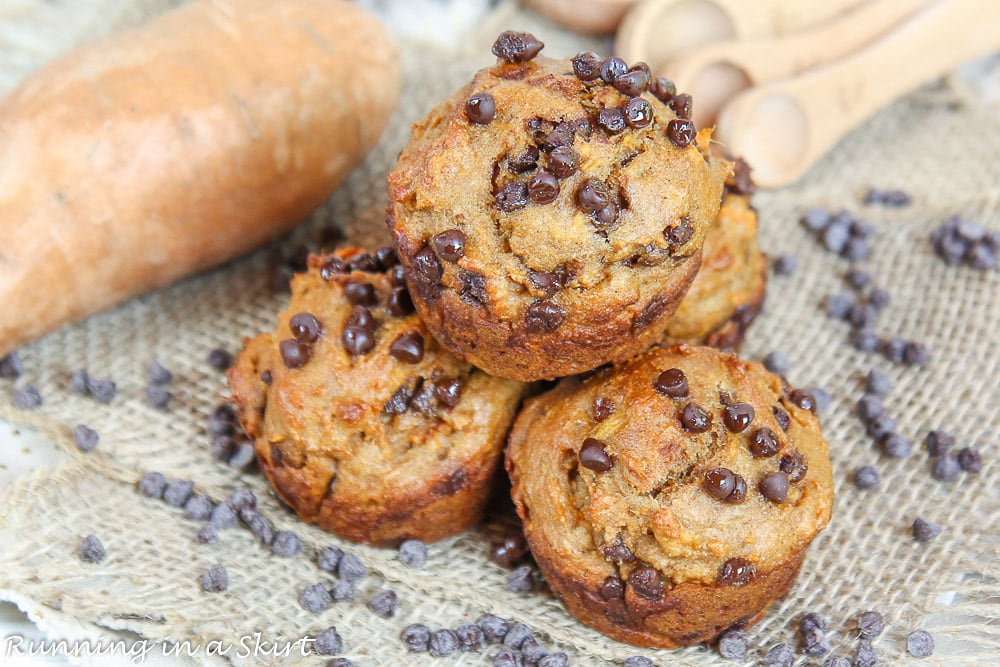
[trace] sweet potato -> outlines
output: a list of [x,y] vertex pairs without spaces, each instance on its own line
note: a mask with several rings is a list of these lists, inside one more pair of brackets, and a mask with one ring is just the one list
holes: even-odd
[[0,355],[56,327],[244,253],[287,230],[317,208],[376,142],[397,98],[400,81],[397,50],[388,32],[374,17],[342,0],[199,0],[142,25],[71,54],[33,75],[0,104]]

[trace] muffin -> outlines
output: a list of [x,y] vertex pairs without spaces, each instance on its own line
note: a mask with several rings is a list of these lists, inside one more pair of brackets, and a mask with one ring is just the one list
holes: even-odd
[[718,217],[706,236],[700,270],[667,326],[663,343],[686,342],[692,344],[703,344],[734,352],[741,346],[746,330],[760,311],[764,301],[768,270],[766,257],[759,248],[757,237],[757,216],[748,196],[727,188]]
[[578,620],[616,639],[637,645],[666,648],[712,640],[727,628],[753,625],[775,599],[789,592],[811,541],[829,520],[833,498],[830,460],[809,393],[791,389],[761,366],[716,349],[679,344],[668,348],[655,348],[625,364],[582,378],[566,378],[549,392],[527,401],[512,430],[506,460],[514,501],[533,555],[553,591]]
[[371,256],[355,249],[310,258],[308,271],[292,279],[290,307],[279,316],[275,331],[250,339],[228,376],[243,428],[254,441],[259,463],[278,493],[303,519],[352,540],[382,546],[394,545],[408,538],[433,541],[461,532],[480,521],[498,468],[504,442],[519,405],[524,385],[513,381],[491,377],[455,357],[436,342],[414,312],[403,278],[390,247]]
[[412,136],[389,178],[389,227],[418,311],[441,345],[490,374],[525,381],[557,378],[634,356],[662,338],[670,318],[698,270],[705,235],[715,220],[731,163],[709,152],[710,129],[697,133],[689,119],[691,97],[675,94],[667,80],[651,81],[644,63],[628,68],[622,60],[583,53],[569,61],[536,56],[542,44],[529,35],[505,32],[493,47],[499,60],[413,125]]

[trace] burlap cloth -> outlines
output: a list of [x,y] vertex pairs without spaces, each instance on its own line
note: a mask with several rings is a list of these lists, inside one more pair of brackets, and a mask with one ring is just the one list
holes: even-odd
[[[751,330],[743,354],[754,359],[775,348],[786,352],[794,364],[789,376],[796,385],[826,387],[834,400],[822,419],[834,462],[837,500],[831,525],[813,544],[797,585],[751,632],[751,661],[776,642],[793,642],[797,615],[811,609],[829,616],[835,654],[850,655],[857,641],[853,622],[859,612],[873,608],[886,614],[888,629],[874,642],[884,664],[908,664],[904,636],[920,626],[933,631],[939,648],[927,664],[997,664],[1000,660],[1000,538],[1000,409],[1000,274],[946,266],[933,255],[927,233],[955,212],[1000,228],[1000,113],[949,80],[925,88],[889,107],[845,140],[796,186],[758,194],[762,246],[772,254],[793,253],[800,262],[795,276],[772,278],[765,312]],[[40,429],[63,445],[72,462],[16,483],[0,500],[0,589],[60,635],[81,638],[112,629],[155,641],[231,642],[259,631],[266,641],[290,641],[335,624],[345,637],[345,654],[358,664],[405,664],[432,659],[406,654],[398,633],[409,622],[452,628],[487,611],[529,624],[552,650],[566,650],[577,664],[621,664],[628,655],[646,654],[661,664],[700,665],[724,663],[712,649],[699,647],[667,652],[643,651],[608,639],[576,623],[545,590],[521,596],[504,590],[505,571],[486,560],[489,527],[432,546],[426,569],[402,567],[393,551],[349,545],[373,570],[354,603],[338,603],[320,616],[305,612],[297,602],[304,585],[329,579],[311,560],[317,548],[339,539],[299,522],[279,506],[261,475],[241,475],[210,459],[204,427],[209,410],[227,393],[224,377],[205,363],[212,347],[238,348],[242,338],[268,327],[285,300],[268,289],[268,249],[212,272],[144,297],[51,335],[21,350],[27,381],[40,388],[45,405],[29,414],[11,408],[14,383],[0,380],[0,418]],[[384,243],[385,176],[408,135],[408,125],[490,59],[488,45],[500,26],[530,29],[546,41],[548,55],[567,56],[586,46],[608,50],[504,4],[455,56],[413,43],[403,45],[407,81],[399,108],[382,142],[314,219],[279,244],[287,249],[315,236],[322,219],[342,222],[351,242]],[[822,297],[841,290],[845,261],[823,252],[795,220],[811,204],[861,212],[879,227],[868,268],[893,297],[879,330],[928,342],[934,350],[929,365],[918,369],[891,365],[876,355],[857,352],[848,344],[846,325],[821,316]],[[198,546],[193,539],[199,526],[174,509],[136,494],[132,485],[148,469],[191,480],[218,501],[239,484],[249,484],[276,525],[301,533],[307,551],[292,560],[274,557],[245,530],[227,530],[216,545]],[[933,481],[922,447],[905,460],[882,459],[852,411],[871,365],[885,369],[896,383],[886,405],[903,433],[917,441],[931,428],[943,428],[983,451],[984,470],[951,484]],[[79,366],[118,382],[118,397],[108,406],[68,393],[69,374]],[[155,358],[174,372],[174,400],[167,414],[144,403],[145,368]],[[912,206],[898,210],[862,207],[859,196],[871,185],[902,188],[915,196]],[[214,561],[227,566],[231,584],[226,594],[201,593],[197,578]],[[384,620],[365,608],[366,596],[388,586],[399,593],[396,617]],[[75,554],[81,538],[90,532],[102,537],[109,556],[100,566],[81,563]],[[88,456],[75,451],[70,431],[85,422],[101,433],[100,446]],[[942,536],[927,545],[913,542],[909,526],[917,516],[943,524]],[[854,468],[874,464],[883,476],[879,489],[861,493],[850,482]],[[321,658],[240,657],[234,649],[227,659],[244,664],[321,664]],[[456,654],[442,664],[487,664],[483,654]],[[29,68],[4,68],[3,90]],[[139,13],[109,12],[106,21],[134,20]],[[143,2],[145,12],[170,2]]]

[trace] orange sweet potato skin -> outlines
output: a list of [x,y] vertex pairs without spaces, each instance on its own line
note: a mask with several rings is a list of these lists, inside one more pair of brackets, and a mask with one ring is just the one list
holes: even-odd
[[0,355],[55,328],[248,251],[292,227],[317,207],[375,144],[395,104],[400,84],[398,53],[389,32],[373,17],[343,0],[202,0],[168,13],[147,24],[77,51],[33,75],[0,104]]

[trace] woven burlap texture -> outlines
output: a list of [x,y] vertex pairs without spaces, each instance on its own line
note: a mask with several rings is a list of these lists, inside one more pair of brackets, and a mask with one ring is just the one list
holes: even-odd
[[[0,381],[0,418],[39,429],[63,445],[72,462],[23,480],[0,497],[0,590],[57,614],[157,641],[238,642],[259,631],[267,641],[290,641],[336,624],[345,638],[345,655],[361,665],[422,663],[433,659],[406,653],[398,634],[410,622],[450,628],[489,612],[530,625],[552,650],[566,650],[576,664],[621,664],[629,655],[647,655],[659,664],[698,665],[729,664],[707,647],[652,652],[617,643],[575,622],[545,589],[521,596],[504,590],[505,571],[487,560],[488,539],[500,521],[431,547],[426,569],[403,567],[394,551],[351,545],[301,522],[279,505],[262,476],[240,474],[210,459],[205,425],[209,412],[227,393],[225,378],[205,362],[216,346],[238,351],[242,338],[268,328],[287,298],[269,289],[270,254],[309,242],[329,218],[343,225],[350,243],[384,244],[385,179],[415,120],[491,59],[487,51],[498,26],[530,29],[546,41],[548,55],[568,56],[583,48],[609,49],[504,4],[457,57],[417,44],[404,44],[406,83],[397,112],[381,143],[312,220],[269,249],[53,333],[20,351],[26,372],[18,382]],[[773,276],[764,312],[749,333],[743,355],[756,359],[772,350],[784,350],[794,364],[789,376],[796,385],[825,387],[834,399],[822,417],[834,465],[837,498],[831,525],[814,543],[793,592],[750,632],[752,663],[776,642],[793,642],[796,617],[809,609],[829,616],[834,653],[849,656],[856,646],[855,616],[868,608],[886,613],[887,629],[874,643],[884,664],[909,664],[904,649],[906,633],[921,626],[935,632],[939,664],[989,664],[1000,655],[997,597],[1000,593],[1000,465],[997,461],[1000,417],[994,396],[1000,391],[1000,274],[946,266],[934,256],[927,234],[955,212],[1000,228],[1000,121],[996,113],[941,82],[899,101],[855,131],[795,186],[757,195],[762,245],[770,254],[794,253],[800,269],[790,277]],[[846,324],[823,318],[822,298],[845,289],[846,262],[825,252],[795,220],[812,205],[857,212],[877,224],[873,258],[863,266],[893,295],[879,332],[929,342],[934,353],[925,368],[901,367],[851,348]],[[166,504],[141,497],[133,488],[141,473],[158,469],[170,479],[188,478],[217,501],[244,483],[256,490],[263,511],[279,528],[296,530],[307,544],[303,556],[276,558],[243,529],[226,530],[218,543],[199,547],[193,539],[200,526]],[[882,459],[852,410],[873,364],[888,372],[896,385],[886,402],[903,433],[917,441],[932,427],[951,431],[961,446],[977,444],[983,453],[984,469],[950,484],[932,480],[927,454],[918,446],[906,460]],[[374,573],[361,584],[356,602],[336,604],[321,614],[309,614],[298,605],[299,591],[313,582],[334,582],[313,563],[315,551],[332,542],[360,555]],[[118,382],[118,395],[109,406],[68,392],[69,375],[80,367]],[[155,411],[144,403],[146,367],[154,358],[174,371],[170,411]],[[864,207],[859,196],[871,185],[901,188],[913,194],[913,205],[897,210]],[[227,567],[231,588],[223,594],[201,593],[197,578],[215,561]],[[379,618],[363,602],[384,587],[397,591],[400,602],[395,618]],[[322,664],[320,657],[249,656],[234,649],[227,657],[236,664]],[[82,563],[75,555],[81,536],[100,535],[109,555],[100,565]],[[10,402],[15,388],[31,382],[40,389],[45,403],[33,412],[16,411]],[[70,432],[81,422],[101,433],[101,443],[91,455],[76,452]],[[943,524],[942,536],[927,545],[913,542],[909,527],[917,516]],[[883,474],[878,490],[859,492],[850,481],[855,468],[872,464]],[[486,664],[493,648],[478,654],[455,654],[440,664]]]

